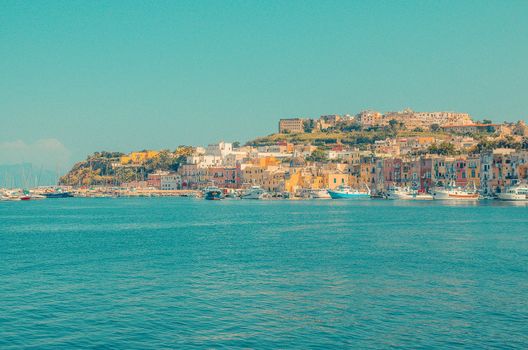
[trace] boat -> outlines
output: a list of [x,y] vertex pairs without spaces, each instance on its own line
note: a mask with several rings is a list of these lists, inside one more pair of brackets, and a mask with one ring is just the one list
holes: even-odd
[[447,200],[468,201],[475,201],[479,200],[479,194],[474,187],[471,191],[471,189],[454,186],[454,184],[450,184],[449,186],[443,187],[439,187],[434,190],[433,196],[435,200]]
[[416,190],[408,188],[396,187],[391,187],[387,192],[386,197],[387,199],[396,200],[433,200],[433,196],[430,194],[424,192],[420,192]]
[[19,190],[12,190],[8,191],[5,191],[1,196],[1,200],[4,201],[13,201],[30,200],[31,198],[25,193]]
[[325,189],[312,189],[308,191],[308,194],[309,198],[316,199],[331,199],[331,197],[327,190]]
[[74,195],[69,192],[60,190],[56,190],[52,192],[43,192],[45,193],[41,194],[47,198],[67,198],[74,197],[72,196]]
[[224,198],[224,197],[223,193],[221,189],[215,186],[210,186],[204,189],[204,199],[209,200],[220,200]]
[[267,192],[259,186],[253,186],[250,188],[241,195],[241,199],[263,199],[267,196]]
[[31,200],[40,200],[45,199],[48,197],[38,194],[31,194],[30,197],[31,195]]
[[226,192],[225,199],[240,199],[240,196],[235,192],[228,192],[227,194]]
[[416,192],[412,200],[433,200],[434,198],[432,194],[424,192],[418,192],[420,191]]
[[337,189],[329,190],[328,189],[328,193],[332,199],[355,199],[370,198],[370,190],[367,185],[367,190],[352,189],[350,186],[345,185],[341,185],[336,188]]
[[413,198],[413,194],[409,188],[396,187],[392,187],[388,189],[386,196],[387,199],[394,200],[409,200]]
[[11,197],[4,193],[3,192],[0,196],[0,201],[10,201],[12,200]]
[[519,183],[509,187],[506,191],[498,194],[498,198],[501,200],[506,201],[528,201],[528,185]]

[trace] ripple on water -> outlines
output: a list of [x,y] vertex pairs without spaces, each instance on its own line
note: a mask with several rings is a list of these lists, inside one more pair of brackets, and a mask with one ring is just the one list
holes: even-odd
[[440,205],[436,203],[404,203],[385,201],[229,201],[213,203],[191,199],[157,198],[141,199],[77,199],[28,203],[9,203],[0,207],[0,348],[125,348],[129,349],[164,348],[384,348],[388,347],[461,348],[528,347],[526,328],[528,317],[528,246],[526,206],[507,206],[503,204]]

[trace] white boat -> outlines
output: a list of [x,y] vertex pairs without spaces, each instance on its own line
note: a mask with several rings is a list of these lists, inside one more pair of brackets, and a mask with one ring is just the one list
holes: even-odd
[[415,190],[409,188],[393,187],[388,190],[386,198],[393,200],[433,200],[433,195],[426,193],[421,193]]
[[6,191],[0,196],[0,200],[5,201],[14,201],[27,200],[27,198],[22,192],[14,190],[10,190],[12,191]]
[[267,192],[264,190],[259,186],[253,186],[250,188],[242,194],[241,199],[254,199],[258,200],[259,199],[263,199],[267,196]]
[[325,189],[313,189],[309,190],[309,198],[316,199],[330,199],[331,197],[327,190]]
[[31,200],[42,200],[47,198],[46,196],[38,194],[30,194]]
[[498,198],[501,200],[506,201],[528,201],[528,185],[524,184],[516,184],[516,185],[509,187],[505,192],[501,193],[498,194]]
[[453,185],[449,185],[451,186],[435,188],[433,195],[435,200],[446,200],[469,201],[475,201],[479,200],[479,195],[475,188],[471,190],[466,188],[458,187]]
[[392,187],[388,189],[386,197],[387,199],[396,200],[409,200],[413,198],[413,194],[409,188],[396,187]]

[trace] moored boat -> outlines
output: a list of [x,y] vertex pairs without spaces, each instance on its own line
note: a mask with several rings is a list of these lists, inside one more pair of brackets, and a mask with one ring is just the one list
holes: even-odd
[[45,199],[48,197],[38,194],[31,194],[30,197],[31,195],[31,200],[40,200]]
[[310,189],[308,193],[309,198],[316,199],[331,199],[331,197],[327,190],[325,189]]
[[524,184],[517,184],[508,188],[505,192],[501,193],[498,194],[498,198],[501,200],[506,201],[528,201],[528,185]]
[[221,189],[215,186],[211,186],[204,189],[204,199],[209,200],[220,200],[224,198],[223,193]]
[[367,186],[367,190],[354,189],[349,186],[345,185],[341,185],[336,188],[337,189],[329,190],[328,189],[328,193],[332,199],[364,199],[370,197],[370,190]]
[[386,199],[395,200],[433,200],[433,196],[429,193],[421,192],[409,188],[393,187],[387,191]]
[[74,196],[70,193],[70,192],[58,190],[57,190],[53,192],[43,192],[45,193],[41,194],[47,198],[69,198]]
[[446,200],[469,201],[479,201],[479,194],[475,189],[471,189],[459,187],[453,186],[455,185],[451,185],[446,187],[439,187],[434,190],[433,194],[434,200]]
[[254,199],[258,200],[259,199],[263,199],[267,196],[267,192],[259,186],[253,186],[250,188],[241,195],[241,199]]
[[408,200],[412,199],[413,196],[411,190],[407,188],[397,187],[392,187],[387,190],[386,198],[388,199],[395,200]]

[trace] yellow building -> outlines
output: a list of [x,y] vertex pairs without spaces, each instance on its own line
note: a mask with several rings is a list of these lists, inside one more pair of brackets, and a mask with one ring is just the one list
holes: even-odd
[[427,136],[419,136],[421,137],[416,137],[416,142],[420,145],[426,145],[434,143],[436,141],[435,137]]
[[330,189],[334,189],[342,185],[348,185],[349,183],[349,175],[345,173],[330,173],[325,176],[326,178],[326,184],[325,188]]
[[259,166],[250,165],[242,167],[242,183],[248,186],[253,185],[260,185],[263,183],[264,179],[264,169]]
[[259,185],[267,191],[272,192],[280,192],[284,191],[285,187],[284,185],[285,181],[285,172],[282,170],[273,170],[271,171],[264,171],[262,181]]
[[285,178],[284,183],[284,188],[286,192],[294,193],[300,189],[322,189],[326,188],[325,178],[322,176],[314,175],[310,172],[305,172],[300,169],[291,169],[289,175]]
[[159,151],[144,151],[140,152],[132,152],[129,154],[125,156],[120,157],[120,164],[124,165],[131,164],[141,164],[145,162],[147,160],[156,157],[159,153]]
[[277,167],[280,165],[280,161],[274,157],[264,157],[255,159],[254,164],[262,168],[267,168],[271,166]]
[[289,174],[289,176],[285,179],[284,184],[285,191],[292,193],[296,193],[294,192],[299,188],[301,188],[301,181],[302,181],[300,172],[294,172]]

